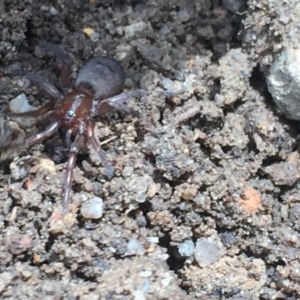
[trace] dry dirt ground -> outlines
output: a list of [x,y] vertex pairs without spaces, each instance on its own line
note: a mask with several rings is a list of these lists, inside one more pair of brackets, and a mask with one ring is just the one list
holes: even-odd
[[[299,229],[300,200],[298,123],[286,119],[275,106],[267,89],[266,77],[275,57],[283,48],[299,39],[299,6],[297,1],[170,0],[114,1],[83,0],[69,1],[0,0],[0,89],[1,137],[2,149],[12,140],[45,128],[48,119],[36,123],[8,118],[9,102],[23,92],[30,104],[38,108],[48,98],[25,80],[12,76],[14,69],[31,70],[57,84],[55,61],[40,51],[39,43],[45,41],[61,45],[71,56],[73,77],[87,59],[96,55],[108,55],[121,61],[127,73],[126,90],[141,88],[148,91],[147,95],[130,103],[152,122],[154,129],[150,130],[132,116],[113,111],[97,122],[97,135],[115,168],[115,174],[110,181],[103,176],[103,169],[96,156],[85,150],[79,155],[75,170],[69,213],[63,219],[59,216],[61,188],[67,154],[63,151],[65,139],[63,132],[15,156],[13,160],[3,161],[0,166],[0,299],[294,299],[300,298]],[[100,219],[89,218],[97,208]]]

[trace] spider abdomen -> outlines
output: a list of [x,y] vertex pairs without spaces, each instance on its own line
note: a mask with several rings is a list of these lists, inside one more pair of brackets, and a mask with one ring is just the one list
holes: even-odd
[[114,96],[118,94],[122,91],[125,81],[125,73],[123,68],[121,64],[117,61],[109,57],[100,56],[89,59],[79,71],[77,77],[75,85],[77,90],[79,90],[87,94],[92,96],[98,100],[102,100]]

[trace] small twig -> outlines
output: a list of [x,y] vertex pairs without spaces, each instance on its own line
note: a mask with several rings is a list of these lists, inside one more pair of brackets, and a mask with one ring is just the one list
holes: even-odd
[[200,112],[200,110],[201,106],[199,102],[196,102],[192,107],[188,108],[185,112],[178,114],[175,118],[175,122],[173,124],[175,123],[176,125],[189,119],[193,117]]

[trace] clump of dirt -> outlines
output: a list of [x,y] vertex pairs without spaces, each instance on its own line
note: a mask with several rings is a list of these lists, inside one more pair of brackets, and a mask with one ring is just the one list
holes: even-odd
[[28,70],[46,77],[55,84],[59,84],[55,59],[44,55],[38,46],[42,41],[58,44],[71,56],[73,79],[82,64],[92,56],[107,55],[120,60],[127,73],[126,90],[141,88],[148,91],[147,95],[129,103],[152,123],[140,122],[136,117],[113,111],[97,121],[96,132],[107,154],[115,169],[115,175],[109,180],[103,175],[103,168],[93,153],[83,152],[79,155],[74,174],[71,204],[64,218],[60,213],[60,200],[66,160],[65,137],[62,132],[44,142],[20,153],[13,153],[13,158],[0,163],[0,288],[1,298],[21,299],[44,298],[117,299],[296,299],[300,296],[298,251],[300,247],[299,228],[299,177],[298,122],[286,120],[275,106],[267,89],[266,77],[276,55],[285,47],[289,47],[298,32],[299,9],[295,0],[283,3],[264,0],[232,1],[117,1],[45,1],[41,4],[33,1],[1,0],[0,38],[1,67],[0,74],[0,143],[5,148],[11,141],[41,130],[47,125],[47,119],[27,125],[9,117],[8,108],[11,100],[24,93],[30,105],[37,107],[46,102],[47,97],[27,82],[13,76],[15,70]]

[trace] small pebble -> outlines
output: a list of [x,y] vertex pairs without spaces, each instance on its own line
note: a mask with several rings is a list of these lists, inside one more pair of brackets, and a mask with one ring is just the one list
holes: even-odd
[[299,155],[297,152],[293,152],[288,156],[287,160],[283,162],[275,163],[265,167],[264,170],[269,176],[276,185],[292,186],[299,180],[300,176],[299,170],[300,162]]
[[132,175],[134,171],[134,168],[130,166],[125,166],[122,171],[122,176],[124,177],[128,177]]
[[[20,113],[24,113],[35,110],[35,109],[36,108],[29,104],[28,100],[25,94],[23,93],[20,94],[9,102],[9,107],[10,111],[17,114]],[[36,120],[33,118],[29,118],[19,117],[18,120],[18,124],[20,124],[22,126],[29,127],[36,123]]]
[[45,5],[41,5],[40,9],[43,11],[48,11],[49,9],[49,7]]
[[147,28],[147,23],[146,23],[142,21],[134,23],[133,23],[127,26],[120,27],[120,30],[123,31],[126,37],[126,38],[130,38],[136,35],[137,33],[145,31]]
[[58,12],[52,5],[50,8],[50,13],[55,16],[56,14],[57,16]]
[[193,255],[195,250],[195,246],[192,240],[185,240],[183,243],[179,244],[178,248],[178,252],[179,252],[181,256],[189,257]]
[[26,96],[23,92],[16,97],[11,100],[9,104],[10,110],[11,111],[15,113],[22,113],[30,111],[34,109],[34,107],[29,104]]
[[248,1],[242,0],[223,0],[222,2],[224,7],[230,11],[230,12],[235,13],[241,13],[246,10],[247,6],[246,2]]
[[188,22],[190,20],[191,16],[187,10],[185,9],[181,10],[180,10],[178,14],[178,20],[183,23]]
[[22,179],[26,177],[28,173],[28,168],[24,162],[19,161],[15,162],[14,161],[9,165],[10,169],[10,175],[12,180],[18,180]]
[[296,120],[300,120],[300,48],[287,48],[275,59],[272,66],[271,66],[267,80],[268,88],[273,98],[273,100],[281,112],[289,119]]
[[213,235],[215,236],[205,237],[197,239],[195,250],[195,254],[194,255],[196,260],[201,267],[209,266],[219,260],[226,252],[225,248],[222,243],[220,239],[217,235]]
[[156,236],[151,236],[147,238],[148,242],[152,243],[153,244],[158,244],[159,240],[160,239]]
[[140,215],[136,217],[136,222],[139,227],[146,227],[147,225],[147,221],[145,217],[146,216]]
[[134,293],[133,294],[134,300],[146,300],[145,296],[144,295],[143,291],[137,290],[132,292]]
[[139,241],[135,239],[130,239],[127,245],[127,254],[130,255],[144,255],[146,251]]
[[90,199],[89,199],[82,203],[81,209],[81,213],[84,218],[89,219],[97,219],[101,218],[103,214],[103,210],[104,206],[103,199],[99,197],[94,197]]
[[3,294],[1,293],[5,290],[6,286],[7,286],[13,281],[14,277],[13,272],[11,272],[5,271],[0,274],[0,293]]
[[135,174],[129,178],[126,185],[126,190],[130,192],[133,196],[136,202],[142,203],[145,202],[148,196],[147,192],[148,192],[150,185],[153,184],[153,179],[147,174],[140,176],[139,176]]
[[99,40],[100,36],[99,33],[95,32],[93,32],[90,36],[91,41],[95,42]]

